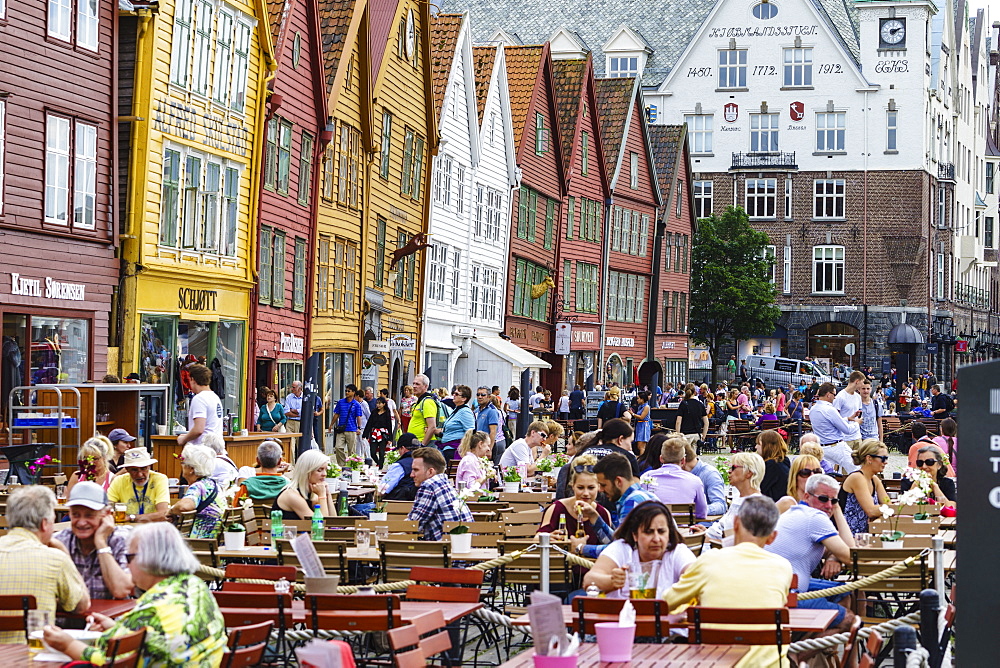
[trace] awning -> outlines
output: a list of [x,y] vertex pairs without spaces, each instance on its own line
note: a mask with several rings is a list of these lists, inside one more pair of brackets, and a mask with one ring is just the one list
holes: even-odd
[[888,335],[888,344],[924,344],[925,340],[922,332],[913,326],[907,323],[900,323],[891,329]]
[[514,365],[523,368],[530,368],[551,369],[551,364],[525,350],[513,343],[498,336],[487,336],[472,339],[473,343],[477,344]]

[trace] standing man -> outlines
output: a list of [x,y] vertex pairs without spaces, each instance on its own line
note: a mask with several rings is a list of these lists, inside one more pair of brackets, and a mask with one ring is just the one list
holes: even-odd
[[283,405],[285,413],[288,418],[286,426],[289,432],[301,432],[301,416],[303,397],[303,386],[301,381],[296,380],[291,382],[290,393],[286,395]]
[[811,407],[809,416],[813,432],[819,439],[824,451],[824,458],[833,464],[841,467],[848,474],[861,468],[853,463],[851,447],[846,444],[846,439],[854,433],[854,428],[862,421],[860,416],[849,419],[845,419],[835,407],[832,402],[835,396],[835,386],[831,383],[824,383],[818,388],[816,400]]
[[533,412],[537,410],[540,402],[544,399],[544,389],[540,386],[536,386],[536,390],[534,394],[529,398],[529,411]]
[[356,401],[357,387],[353,384],[348,384],[345,388],[345,396],[337,402],[332,419],[334,425],[335,439],[334,453],[327,452],[328,455],[335,454],[338,465],[342,467],[346,466],[347,457],[355,451],[359,426],[359,420],[363,417],[363,413],[360,402]]
[[421,445],[428,445],[431,441],[437,427],[438,403],[435,394],[429,391],[430,380],[425,374],[416,374],[413,380],[413,389],[417,399],[411,410],[411,417],[407,431],[415,435]]
[[457,495],[446,474],[447,464],[438,448],[422,447],[416,449],[412,454],[411,476],[417,488],[412,509],[406,519],[418,521],[424,540],[437,541],[442,539],[442,526],[445,521],[474,521],[466,504],[456,508]]
[[697,446],[697,442],[706,440],[709,427],[709,420],[707,410],[704,404],[695,397],[695,386],[689,382],[685,388],[684,398],[679,407],[674,430],[682,434],[690,444]]
[[374,388],[370,386],[364,388],[364,400],[367,404],[369,408],[369,414],[375,410],[375,399]]
[[954,408],[954,401],[949,395],[942,393],[939,385],[936,384],[931,386],[931,416],[937,419],[942,419],[950,417],[950,413]]
[[727,363],[727,380],[731,381],[735,381],[736,377],[737,368],[736,361],[736,355],[732,355]]
[[476,419],[476,430],[489,434],[492,447],[492,459],[495,464],[499,464],[506,448],[505,438],[502,427],[503,415],[495,406],[490,399],[490,391],[486,386],[478,387],[476,394],[477,406],[475,411]]
[[749,370],[746,364],[746,359],[740,361],[740,369],[739,373],[741,382],[744,383],[748,382],[749,378]]
[[860,425],[860,433],[862,439],[874,438],[884,442],[884,427],[881,421],[882,411],[877,402],[872,399],[872,384],[870,380],[866,378],[863,383],[860,389],[861,401],[862,421]]
[[570,420],[577,420],[582,419],[585,415],[585,403],[586,395],[581,389],[580,385],[576,384],[569,396],[570,402]]
[[[845,420],[862,417],[862,399],[859,391],[866,378],[862,371],[851,371],[846,387],[838,393],[833,403],[834,406]],[[851,425],[853,425],[848,438],[843,439],[852,450],[856,450],[860,445],[861,440],[860,421]]]
[[177,443],[181,446],[188,444],[201,444],[203,434],[212,433],[223,435],[223,407],[220,399],[210,388],[212,372],[208,367],[200,364],[195,364],[189,367],[190,384],[195,393],[190,401],[187,416],[188,431],[177,436]]

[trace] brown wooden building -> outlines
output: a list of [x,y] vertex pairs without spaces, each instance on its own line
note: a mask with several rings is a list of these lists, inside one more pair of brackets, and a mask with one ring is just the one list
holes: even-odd
[[263,167],[261,176],[256,299],[252,300],[251,345],[255,361],[254,387],[266,386],[275,388],[282,402],[292,381],[303,379],[304,362],[310,350],[312,293],[312,259],[315,242],[320,169],[326,147],[334,134],[327,131],[327,98],[317,0],[271,0],[268,4],[271,32],[278,69],[270,85],[271,93],[267,101]]
[[0,3],[0,264],[0,312],[2,331],[0,402],[6,408],[8,389],[14,385],[82,381],[103,376],[110,368],[117,372],[117,349],[109,338],[110,309],[119,274],[115,248],[118,231],[118,207],[112,191],[116,143],[115,77],[118,2],[87,3],[75,0],[64,3]]

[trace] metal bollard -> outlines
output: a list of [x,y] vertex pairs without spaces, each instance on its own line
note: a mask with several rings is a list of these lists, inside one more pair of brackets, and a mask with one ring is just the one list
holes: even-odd
[[934,555],[935,565],[933,576],[934,582],[934,587],[939,596],[939,603],[942,607],[946,602],[945,593],[944,541],[942,537],[932,537],[932,551]]
[[940,651],[940,634],[938,624],[941,602],[937,591],[930,589],[925,589],[919,594],[921,615],[920,626],[920,640],[922,645],[929,653],[929,665],[933,668],[937,668],[941,662]]
[[540,571],[541,589],[543,593],[549,594],[550,584],[549,559],[551,550],[550,545],[550,533],[538,533],[539,542],[541,567]]
[[894,668],[906,668],[907,660],[910,653],[916,649],[917,645],[917,639],[916,630],[910,626],[902,626],[894,630],[893,636],[893,640],[895,647],[893,654],[894,658],[893,664]]

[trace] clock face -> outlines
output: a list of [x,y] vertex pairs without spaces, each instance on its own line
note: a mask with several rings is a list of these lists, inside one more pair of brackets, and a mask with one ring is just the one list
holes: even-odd
[[406,40],[405,45],[407,56],[408,58],[412,59],[414,54],[416,38],[414,16],[412,10],[409,10],[407,17],[406,28]]
[[898,19],[889,19],[882,22],[880,32],[880,36],[883,43],[893,45],[902,43],[905,37],[905,25],[903,21]]

